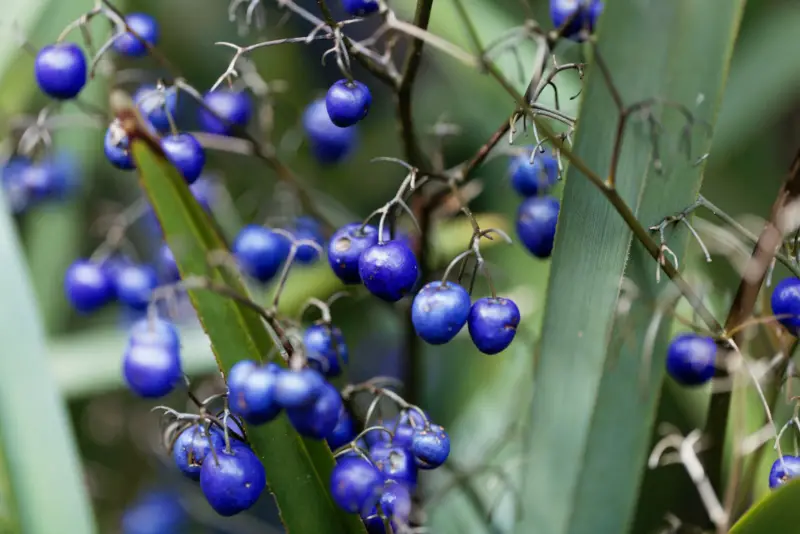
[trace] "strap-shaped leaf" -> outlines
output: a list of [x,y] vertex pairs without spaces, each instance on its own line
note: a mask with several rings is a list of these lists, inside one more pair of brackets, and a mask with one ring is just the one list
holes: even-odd
[[754,505],[730,530],[730,534],[773,534],[781,532],[793,532],[800,524],[800,507],[796,505],[800,500],[800,480],[792,480],[784,486],[778,489]]

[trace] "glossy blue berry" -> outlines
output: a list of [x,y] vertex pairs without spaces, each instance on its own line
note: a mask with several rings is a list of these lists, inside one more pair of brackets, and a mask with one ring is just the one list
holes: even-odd
[[165,136],[161,141],[161,146],[170,162],[180,171],[187,183],[192,184],[199,178],[205,165],[206,158],[204,150],[195,137],[187,133]]
[[558,162],[554,157],[548,154],[537,153],[532,164],[528,154],[522,154],[512,158],[509,167],[512,186],[517,193],[525,197],[537,196],[547,192],[558,180]]
[[518,308],[512,300],[504,298],[480,298],[472,305],[467,322],[470,335],[473,342],[482,353],[491,355],[496,354],[506,349],[514,339],[520,320],[520,313]]
[[305,331],[303,341],[306,357],[310,366],[328,377],[334,377],[340,375],[342,371],[342,366],[348,363],[348,350],[341,330],[337,327],[324,324],[313,324]]
[[152,85],[146,85],[141,87],[133,94],[133,100],[142,114],[150,123],[154,128],[160,131],[166,131],[170,129],[170,125],[169,116],[174,118],[177,108],[177,98],[175,89],[160,89]]
[[800,457],[789,455],[784,455],[783,457],[776,460],[772,465],[769,475],[769,488],[774,489],[784,484],[789,480],[800,476]]
[[119,123],[115,121],[107,130],[104,139],[104,152],[106,157],[114,167],[123,170],[134,170],[135,166],[130,149],[129,139],[121,129]]
[[378,442],[371,447],[369,451],[370,458],[377,469],[382,472],[387,480],[391,480],[412,486],[415,486],[417,481],[417,468],[415,459],[410,450],[385,442]]
[[[569,21],[569,25],[563,30],[562,36],[576,40],[580,40],[582,30],[593,31],[595,25],[604,8],[604,3],[600,0],[550,0],[550,14],[554,26],[559,29]],[[576,12],[578,13],[573,17]]]
[[226,517],[232,516],[250,508],[257,502],[266,485],[266,474],[260,461],[250,448],[242,445],[232,446],[230,452],[224,449],[217,451],[216,458],[212,457],[203,462],[200,478],[200,487],[206,499],[214,510],[219,514]]
[[[314,242],[321,246],[325,243],[321,225],[317,221],[310,217],[298,217],[295,223],[295,227],[292,232],[296,240],[306,240]],[[294,260],[299,263],[308,265],[313,263],[319,258],[319,252],[311,245],[302,244],[297,247]]]
[[240,416],[245,416],[247,412],[247,405],[244,398],[246,380],[250,374],[260,366],[252,360],[241,360],[233,365],[225,378],[228,392],[228,401],[231,412]]
[[29,202],[38,202],[57,197],[58,190],[62,187],[59,182],[62,178],[60,171],[50,160],[44,159],[26,166],[20,170],[19,178],[22,186],[25,190],[27,194],[27,198]]
[[373,465],[359,456],[344,456],[339,458],[331,473],[330,488],[334,502],[345,511],[352,513],[365,513],[372,509],[379,500],[384,481],[382,473]]
[[108,303],[114,297],[114,288],[111,281],[99,264],[87,260],[77,260],[66,270],[64,281],[64,288],[68,300],[75,310],[84,313],[88,313],[96,310]]
[[68,100],[77,96],[86,84],[87,78],[87,63],[83,51],[75,43],[56,43],[42,48],[38,53],[35,60],[34,69],[36,80],[41,90],[50,97],[59,100]]
[[417,294],[413,300],[411,314],[412,322],[416,332],[422,339],[431,344],[438,345],[449,342],[465,325],[470,311],[471,299],[467,291],[459,284],[452,282],[444,284],[440,281],[435,281],[425,285]]
[[343,8],[349,15],[361,17],[377,12],[380,6],[376,0],[341,0]]
[[[412,503],[411,494],[407,485],[402,483],[390,480],[385,483],[378,503],[383,513],[391,519],[391,524],[394,532],[400,531],[399,525],[407,525],[411,513]],[[372,509],[369,516],[364,517],[366,526],[369,534],[388,534],[383,523],[383,519],[377,516],[377,507]]]
[[343,79],[334,83],[329,89],[326,95],[326,109],[332,122],[337,126],[344,128],[355,124],[367,116],[372,102],[371,92],[366,85],[358,81],[350,81]]
[[[143,40],[152,46],[157,45],[159,38],[159,31],[158,24],[152,16],[144,13],[132,13],[125,17],[126,24]],[[148,48],[137,36],[130,32],[126,32],[115,39],[112,47],[119,53],[131,57],[140,57],[147,54]]]
[[181,432],[175,440],[172,451],[173,460],[181,472],[186,476],[194,480],[199,480],[201,467],[204,461],[212,450],[217,451],[221,450],[225,445],[224,435],[218,427],[211,427],[207,430],[203,425],[192,425]]
[[275,394],[278,376],[282,372],[278,364],[271,363],[251,370],[245,379],[242,390],[243,394],[243,409],[240,414],[249,424],[262,424],[272,420],[280,414],[281,406],[275,401]]
[[355,425],[353,419],[347,409],[342,405],[338,416],[336,425],[333,429],[326,437],[328,445],[331,450],[335,450],[351,442],[357,436]]
[[361,230],[361,223],[351,223],[339,229],[331,236],[328,246],[328,261],[334,273],[346,284],[361,284],[361,279],[358,272],[358,262],[361,255],[366,249],[377,244],[378,240],[378,233],[376,228],[370,225],[366,225]]
[[288,409],[299,408],[311,405],[318,398],[326,384],[325,380],[319,372],[309,368],[305,368],[297,371],[289,370],[282,370],[278,373],[274,396],[276,402],[282,407]]
[[704,336],[693,333],[681,333],[672,339],[667,352],[666,365],[667,371],[671,377],[679,383],[688,386],[702,385],[714,377],[717,348],[715,341],[710,336]]
[[253,110],[253,106],[250,98],[245,91],[222,88],[206,94],[203,100],[208,109],[203,107],[200,112],[200,123],[204,131],[218,135],[230,135],[238,127],[242,128],[246,126],[251,118]]
[[332,433],[337,425],[343,404],[340,394],[332,385],[326,383],[321,389],[317,399],[311,404],[301,407],[287,410],[288,417],[294,427],[301,435],[317,439],[324,439]]
[[239,232],[232,246],[232,252],[243,272],[254,279],[265,283],[271,280],[278,272],[281,266],[288,256],[291,244],[288,239],[283,235],[258,225],[247,225]]
[[176,351],[180,350],[180,338],[177,330],[172,323],[156,317],[154,318],[145,317],[133,323],[129,331],[129,335],[128,346],[137,345],[151,345],[163,347]]
[[136,394],[145,398],[157,398],[168,394],[183,378],[179,351],[171,347],[154,344],[133,344],[128,346],[123,358],[123,376],[129,388]]
[[779,322],[793,334],[796,335],[800,330],[800,279],[793,277],[781,280],[775,287],[771,296],[771,305],[773,314],[777,317]]
[[536,257],[543,259],[550,257],[552,253],[560,205],[556,198],[547,196],[548,197],[531,197],[523,201],[517,212],[516,227],[517,234],[528,251]]
[[125,510],[121,520],[121,534],[160,534],[181,532],[188,522],[188,518],[178,495],[167,491],[152,491],[143,495]]
[[365,287],[374,295],[388,302],[395,302],[401,299],[413,289],[419,274],[419,269],[417,259],[407,244],[397,241],[391,241],[384,243],[379,243],[365,250],[359,258],[359,275]]
[[423,469],[433,469],[442,465],[446,460],[450,452],[450,440],[449,436],[442,426],[431,424],[427,426],[415,430],[412,440],[410,449],[416,460],[416,465]]
[[121,303],[133,309],[142,311],[147,309],[152,292],[158,285],[158,277],[155,269],[147,265],[143,265],[129,264],[119,269],[116,273],[113,280],[116,296]]
[[340,128],[333,123],[329,117],[324,99],[318,99],[311,103],[306,109],[303,115],[302,122],[313,155],[320,163],[327,164],[337,163],[345,159],[353,150],[357,142],[357,131],[355,126]]

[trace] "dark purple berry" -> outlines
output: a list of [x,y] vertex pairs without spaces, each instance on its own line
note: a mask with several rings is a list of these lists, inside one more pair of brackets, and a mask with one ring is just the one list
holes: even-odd
[[525,199],[518,209],[516,223],[517,234],[529,252],[538,258],[544,259],[549,257],[552,253],[560,205],[555,197],[533,197]]
[[170,129],[170,124],[169,117],[175,117],[177,106],[177,97],[174,89],[160,89],[155,86],[150,85],[146,85],[139,88],[133,95],[133,100],[142,114],[150,123],[152,127],[160,131],[166,131]]
[[296,371],[290,370],[281,370],[277,376],[277,381],[274,394],[275,401],[282,407],[288,409],[299,408],[308,406],[315,402],[325,387],[326,383],[321,374],[313,369],[307,368]]
[[244,273],[261,282],[267,283],[277,274],[281,266],[288,256],[290,248],[290,242],[285,236],[263,227],[256,225],[248,225],[243,228],[237,236],[232,247],[233,254]]
[[147,309],[152,292],[158,285],[158,278],[155,269],[147,265],[143,265],[129,264],[119,269],[115,274],[113,281],[114,286],[117,297],[121,303],[133,309],[142,311]]
[[306,109],[303,115],[302,123],[313,154],[320,163],[331,164],[340,162],[351,153],[357,142],[357,131],[355,126],[341,128],[335,125],[329,117],[324,99],[318,99],[310,104]]
[[504,298],[481,298],[472,305],[467,324],[472,341],[481,352],[491,355],[496,354],[506,349],[514,339],[520,320],[520,313],[518,308],[512,300]]
[[595,25],[604,8],[603,2],[599,0],[550,0],[550,13],[553,24],[556,28],[560,28],[569,22],[569,23],[561,34],[565,37],[577,40],[581,39],[580,31],[584,30],[593,31]]
[[252,115],[253,107],[250,98],[245,91],[222,88],[208,93],[204,97],[204,103],[209,109],[203,107],[200,112],[200,122],[204,131],[218,135],[230,135],[238,127],[245,128]]
[[287,414],[293,426],[301,435],[317,439],[324,439],[334,431],[339,420],[339,415],[343,406],[341,397],[337,389],[329,384],[325,384],[321,389],[317,399],[311,404],[301,407],[287,410]]
[[165,136],[161,141],[161,146],[170,162],[177,168],[189,185],[194,183],[202,173],[206,159],[204,150],[195,137],[187,133]]
[[140,57],[147,54],[149,48],[141,41],[143,40],[152,46],[157,45],[159,38],[159,29],[157,23],[153,17],[144,13],[133,13],[125,16],[125,21],[129,28],[138,35],[138,37],[131,32],[127,32],[117,37],[113,44],[113,48],[119,53],[131,57]]
[[152,344],[133,344],[128,346],[123,359],[123,375],[128,386],[134,393],[145,398],[157,398],[169,394],[181,380],[183,376],[179,353],[175,348],[164,345]]
[[558,181],[558,162],[554,157],[548,154],[541,154],[537,152],[532,164],[528,154],[522,154],[513,158],[510,163],[509,168],[512,186],[519,195],[526,197],[537,196],[546,192]]
[[305,331],[303,341],[306,357],[310,366],[328,377],[334,377],[341,374],[343,365],[348,363],[348,349],[341,331],[339,328],[325,324],[313,324]]
[[77,96],[86,84],[87,78],[87,65],[85,56],[82,50],[75,43],[56,43],[42,48],[38,53],[35,60],[34,69],[37,82],[41,90],[50,97],[59,100],[68,100]]
[[444,284],[440,281],[434,281],[424,286],[417,294],[413,300],[411,314],[412,322],[417,333],[422,339],[431,344],[438,345],[449,342],[465,326],[470,310],[471,300],[467,291],[459,284],[452,282]]
[[361,279],[358,272],[358,262],[361,255],[366,249],[377,244],[378,240],[378,233],[375,227],[366,224],[361,230],[361,223],[351,223],[339,229],[331,236],[328,246],[328,261],[334,273],[346,284],[361,284]]
[[772,292],[771,301],[771,305],[773,313],[781,324],[795,336],[800,330],[800,279],[792,277],[781,280],[776,286]]
[[413,289],[419,274],[418,262],[412,251],[405,243],[397,241],[390,241],[383,244],[379,243],[365,250],[359,258],[359,274],[364,285],[374,295],[388,302],[395,302],[401,299]]
[[281,406],[275,401],[275,394],[278,376],[282,371],[276,363],[271,363],[251,370],[247,375],[242,386],[243,400],[243,409],[239,412],[247,422],[253,424],[262,424],[272,420],[280,414]]
[[326,95],[326,109],[331,120],[335,125],[344,128],[355,124],[367,116],[372,102],[372,97],[369,88],[361,82],[342,79],[333,84],[329,89]]
[[332,431],[326,436],[327,443],[331,450],[335,450],[351,442],[356,436],[356,432],[355,425],[351,416],[343,404],[338,416],[336,425]]
[[221,430],[216,427],[211,427],[207,429],[201,425],[192,425],[181,432],[175,440],[172,451],[173,460],[181,472],[186,476],[194,480],[199,480],[201,467],[204,461],[212,449],[219,452],[225,445],[224,435]]
[[430,425],[416,430],[412,439],[410,449],[416,460],[416,465],[423,469],[433,469],[442,465],[446,460],[450,452],[450,439],[443,427],[435,424]]
[[784,484],[789,480],[800,476],[800,457],[785,455],[776,460],[772,465],[769,475],[769,488],[774,489]]
[[113,166],[122,170],[132,170],[136,168],[130,150],[129,139],[117,121],[113,121],[107,130],[104,139],[104,153]]
[[380,6],[376,0],[341,0],[343,8],[349,15],[361,17],[377,12]]
[[108,303],[114,297],[114,288],[111,281],[100,265],[89,260],[78,260],[69,267],[65,274],[64,285],[66,296],[73,308],[82,313],[88,313],[96,310]]
[[701,385],[712,379],[715,373],[715,367],[717,346],[713,338],[692,333],[683,333],[674,337],[669,346],[667,354],[666,367],[670,376],[682,385],[691,386]]
[[384,482],[384,478],[380,471],[366,460],[358,456],[345,456],[339,458],[331,474],[330,487],[334,502],[344,510],[351,513],[363,513],[373,508],[379,499]]
[[387,480],[391,480],[412,486],[415,486],[417,481],[417,467],[415,462],[415,458],[408,449],[384,442],[378,442],[370,448],[369,455],[373,463],[384,475]]
[[257,502],[266,485],[266,476],[263,466],[257,456],[245,445],[232,446],[230,452],[224,449],[217,451],[216,457],[209,457],[202,465],[200,479],[200,485],[202,492],[213,509],[222,516],[232,516],[250,508]]

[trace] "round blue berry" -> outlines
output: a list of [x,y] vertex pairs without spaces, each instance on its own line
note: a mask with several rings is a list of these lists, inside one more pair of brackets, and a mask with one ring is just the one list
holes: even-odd
[[271,363],[265,366],[258,367],[250,371],[244,380],[242,389],[243,407],[240,414],[249,424],[262,424],[272,420],[280,414],[281,406],[275,401],[275,393],[278,375],[282,372],[277,364]]
[[679,383],[684,385],[691,386],[702,385],[714,377],[717,348],[715,341],[710,336],[703,336],[692,333],[683,333],[674,337],[669,346],[667,354],[666,367],[669,375]]
[[104,139],[104,152],[107,158],[114,167],[123,170],[132,170],[136,168],[130,150],[130,145],[128,137],[122,129],[118,122],[115,121],[107,130]]
[[342,8],[350,15],[359,17],[363,17],[378,11],[380,6],[376,0],[342,0]]
[[287,410],[287,414],[290,421],[299,434],[316,439],[324,439],[332,433],[337,425],[343,404],[340,394],[332,385],[326,383],[321,389],[318,397],[312,404]]
[[509,167],[512,186],[517,193],[525,197],[537,196],[548,191],[558,180],[558,162],[554,157],[548,154],[541,154],[537,152],[533,163],[530,162],[530,155],[522,154],[511,159]]
[[[412,504],[411,494],[407,485],[402,483],[390,480],[385,483],[378,503],[381,507],[381,511],[391,520],[391,524],[394,532],[399,532],[401,529],[399,527],[408,523],[411,512]],[[369,534],[388,534],[385,529],[382,518],[377,515],[377,507],[371,510],[370,515],[364,518]]]
[[173,460],[181,472],[186,476],[194,480],[199,480],[201,467],[204,461],[212,450],[219,451],[226,445],[223,432],[216,427],[210,427],[208,430],[201,425],[192,425],[181,432],[175,440],[172,451]]
[[119,53],[131,57],[140,57],[146,55],[148,51],[148,47],[138,38],[140,38],[153,47],[158,43],[159,37],[159,31],[158,24],[152,16],[144,13],[133,13],[125,16],[125,21],[129,28],[138,35],[138,37],[130,32],[126,32],[117,37],[113,44],[113,48]]
[[46,159],[26,166],[21,169],[19,178],[22,186],[27,191],[27,198],[29,202],[37,202],[46,200],[50,198],[54,198],[56,193],[60,186],[59,181],[61,178],[59,171],[51,161]]
[[154,128],[160,131],[166,131],[170,129],[170,124],[169,117],[174,117],[176,112],[177,104],[177,97],[174,89],[160,89],[152,85],[145,85],[136,90],[133,96],[133,100],[139,110],[147,119]]
[[412,322],[416,332],[422,339],[431,344],[438,345],[449,342],[465,325],[470,311],[471,301],[469,294],[461,285],[453,282],[448,282],[444,284],[440,281],[434,281],[424,286],[417,294],[413,300],[411,314]]
[[180,171],[187,183],[191,184],[195,182],[202,173],[206,159],[204,150],[195,137],[187,133],[169,135],[161,139],[161,146],[170,162]]
[[506,349],[514,339],[520,320],[520,313],[518,308],[512,300],[504,298],[480,298],[472,305],[467,322],[470,335],[473,342],[482,353],[491,355],[496,354]]
[[377,244],[378,240],[378,233],[376,228],[370,225],[365,225],[362,230],[362,223],[351,223],[339,229],[331,236],[328,246],[328,261],[334,273],[346,284],[358,284],[362,282],[358,272],[358,262],[361,255],[366,249]]
[[[295,227],[292,233],[296,240],[306,240],[314,242],[322,246],[324,242],[324,238],[321,225],[315,220],[309,217],[298,217],[295,222]],[[299,263],[308,265],[313,263],[319,258],[319,252],[311,245],[302,244],[297,247],[294,260]]]
[[342,79],[333,84],[329,89],[326,95],[326,109],[332,122],[337,126],[344,128],[355,124],[367,116],[372,102],[372,97],[369,88],[361,82]]
[[204,106],[200,112],[200,122],[204,131],[218,135],[230,135],[236,127],[244,128],[251,118],[253,109],[252,103],[246,92],[237,90],[223,88],[206,94],[203,100],[208,109]]
[[24,170],[33,163],[29,159],[21,156],[14,156],[7,161],[3,166],[2,171],[2,185],[9,207],[13,213],[21,213],[29,206],[29,195],[23,181]]
[[232,516],[250,508],[257,502],[266,485],[266,475],[262,464],[252,450],[245,446],[232,446],[230,452],[223,449],[217,452],[216,457],[210,457],[202,464],[200,479],[200,487],[206,499],[214,510],[219,514],[226,517]]
[[356,429],[353,419],[347,409],[342,404],[338,417],[336,425],[330,433],[326,437],[327,443],[331,450],[335,450],[351,442],[356,436]]
[[790,277],[780,281],[775,287],[771,296],[771,305],[773,313],[777,318],[779,322],[793,334],[797,334],[800,330],[800,279],[794,277]]
[[157,260],[159,273],[162,279],[166,282],[177,282],[180,278],[180,273],[173,253],[170,247],[165,243],[159,247]]
[[181,532],[187,523],[187,515],[177,495],[166,491],[151,491],[142,496],[125,511],[121,520],[121,534],[160,534]]
[[290,248],[289,240],[281,234],[257,225],[247,225],[239,232],[232,246],[233,254],[244,273],[257,280],[265,283],[271,280],[278,272],[281,266],[288,256]]
[[233,413],[243,417],[247,414],[247,404],[244,396],[245,390],[245,386],[248,376],[259,367],[257,363],[251,360],[241,360],[232,366],[226,377],[225,376],[228,392],[228,400],[230,409]]
[[69,267],[65,274],[64,287],[67,298],[74,309],[82,313],[88,313],[96,310],[108,303],[114,297],[114,288],[111,281],[101,266],[88,260],[78,260]]
[[351,513],[363,513],[372,509],[379,500],[384,481],[384,477],[378,469],[366,460],[358,456],[344,456],[339,458],[331,473],[330,487],[332,496],[335,503],[344,510]]
[[177,352],[180,348],[180,339],[176,328],[172,323],[159,318],[152,318],[146,317],[134,322],[129,331],[129,337],[128,346],[139,345],[151,345],[163,347]]
[[789,455],[785,455],[777,459],[772,465],[768,479],[770,488],[774,489],[784,484],[790,479],[797,478],[800,474],[800,457]]
[[305,368],[297,371],[289,370],[281,370],[277,376],[277,381],[274,394],[275,401],[282,407],[288,409],[299,408],[310,405],[316,401],[326,384],[321,374],[314,370],[309,368]]
[[413,436],[410,449],[416,460],[416,465],[423,469],[433,469],[442,465],[446,460],[450,452],[450,440],[449,436],[442,426],[431,424],[427,426],[416,430]]
[[169,394],[182,379],[183,375],[178,350],[171,347],[154,344],[133,344],[128,346],[123,358],[123,376],[129,388],[138,395],[145,398],[157,398]]
[[369,456],[376,468],[382,472],[387,480],[391,480],[412,486],[415,486],[417,481],[417,468],[414,457],[408,449],[384,442],[378,442],[371,447],[369,451]]
[[395,302],[401,299],[413,289],[419,274],[419,269],[417,259],[407,244],[397,241],[391,241],[384,243],[379,243],[365,250],[359,258],[359,274],[364,285],[372,294],[388,302]]
[[331,164],[340,162],[351,153],[357,142],[357,131],[355,126],[343,128],[336,126],[329,117],[324,99],[318,99],[310,104],[303,113],[302,123],[314,157],[322,164]]
[[116,273],[113,280],[116,296],[122,304],[126,305],[132,309],[141,311],[146,310],[149,304],[151,295],[153,291],[158,285],[158,278],[155,269],[147,265],[141,265],[129,264],[119,269]]
[[38,53],[35,60],[34,69],[36,80],[41,90],[50,97],[59,100],[68,100],[77,96],[86,84],[87,78],[87,65],[85,56],[82,50],[75,43],[56,43],[42,48]]
[[560,204],[555,197],[531,197],[523,201],[517,212],[516,227],[517,233],[527,250],[538,258],[544,259],[550,257],[553,247]]
[[303,341],[306,357],[310,366],[328,377],[334,377],[340,375],[342,371],[342,366],[348,363],[348,350],[342,333],[339,328],[325,324],[313,324],[305,331]]
[[595,25],[604,8],[604,3],[600,0],[550,0],[550,13],[553,24],[556,28],[560,28],[569,22],[568,26],[563,30],[562,36],[576,40],[580,40],[582,30],[593,31]]

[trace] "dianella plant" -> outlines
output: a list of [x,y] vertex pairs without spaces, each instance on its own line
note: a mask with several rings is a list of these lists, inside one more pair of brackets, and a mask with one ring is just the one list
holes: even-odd
[[[8,30],[30,69],[13,72],[40,93],[41,107],[7,122],[2,173],[5,301],[0,336],[10,350],[0,362],[1,514],[8,532],[158,534],[200,532],[323,534],[483,533],[601,534],[701,532],[755,534],[800,532],[799,411],[793,385],[800,318],[800,153],[775,165],[774,179],[752,176],[773,201],[755,224],[727,214],[701,186],[722,134],[717,127],[746,0],[521,0],[504,20],[487,16],[494,3],[463,0],[256,0],[165,2],[140,10],[127,0],[88,0],[46,36]],[[148,435],[144,456],[174,480],[139,497],[109,524],[98,480],[86,484],[36,306],[81,318],[102,317],[111,308],[124,310],[124,340],[103,350],[115,379],[146,413],[134,434]],[[84,165],[96,151],[97,169],[129,194],[86,227],[102,236],[88,250],[75,246],[50,287],[37,281],[42,259],[29,251],[27,269],[17,232],[48,209],[86,194]],[[226,59],[203,77],[183,73],[183,62],[206,55]],[[309,96],[292,84],[317,73],[329,77]],[[289,59],[280,75],[260,61],[283,54]],[[208,11],[220,35],[193,29]],[[48,248],[63,240],[55,227],[41,230]],[[67,140],[82,129],[100,133]],[[471,83],[451,83],[466,72]]]

